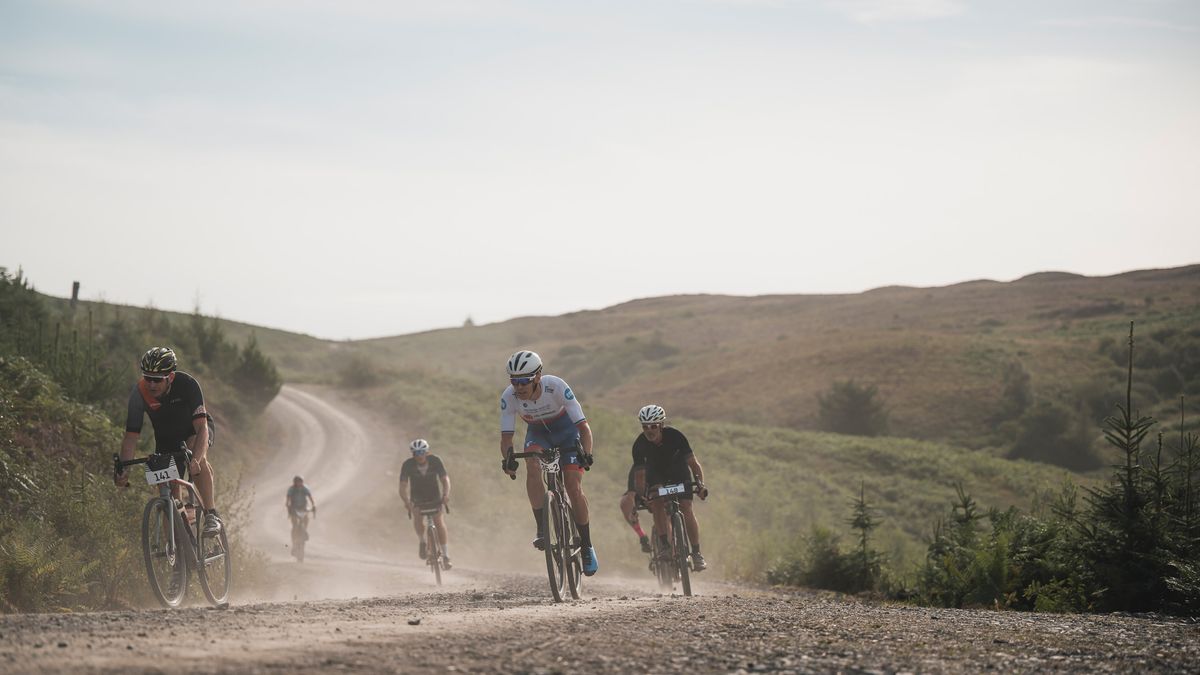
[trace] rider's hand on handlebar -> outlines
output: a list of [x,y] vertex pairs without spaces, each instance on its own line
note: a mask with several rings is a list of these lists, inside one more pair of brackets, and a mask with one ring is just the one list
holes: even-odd
[[702,482],[697,485],[696,493],[702,501],[706,499],[709,493],[707,486]]
[[118,487],[128,487],[129,483],[129,478],[127,470],[123,470],[118,474],[114,475],[114,484]]
[[589,471],[594,462],[594,455],[580,452],[580,457],[581,463],[585,471]]

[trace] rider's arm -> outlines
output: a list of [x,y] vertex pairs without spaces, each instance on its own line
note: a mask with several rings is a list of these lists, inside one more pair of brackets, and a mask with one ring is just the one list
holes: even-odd
[[635,470],[635,476],[634,480],[636,493],[641,496],[645,496],[646,492],[645,478],[646,472],[644,466],[638,466]]
[[315,499],[312,495],[311,491],[308,491],[306,495],[308,500],[311,504],[313,512],[315,513],[316,509]]
[[704,483],[703,470],[699,462],[696,458],[694,454],[688,456],[687,463],[691,470],[696,482]]
[[193,454],[193,463],[197,463],[205,457],[208,449],[209,433],[207,422],[207,416],[202,413],[203,405],[197,410],[201,410],[199,416],[194,416],[192,422],[195,433],[192,437],[189,447]]
[[406,508],[410,506],[409,489],[409,482],[406,477],[402,476],[399,485],[399,493],[402,500],[406,507]]
[[442,486],[442,497],[443,503],[448,503],[450,495],[451,487],[450,479],[447,473],[443,473],[440,478]]
[[501,432],[500,441],[500,451],[502,458],[506,458],[508,449],[513,448],[513,440],[514,432]]
[[580,438],[583,452],[588,455],[592,455],[592,433],[589,425],[586,419],[581,421],[576,425],[580,433]]

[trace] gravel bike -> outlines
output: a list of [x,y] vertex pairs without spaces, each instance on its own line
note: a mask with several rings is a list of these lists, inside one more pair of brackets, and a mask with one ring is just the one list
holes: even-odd
[[[426,506],[416,505],[419,513],[425,518],[425,562],[431,568],[438,586],[442,585],[442,572],[449,569],[445,561],[445,557],[442,550],[434,517],[440,512],[440,505],[430,505]],[[445,507],[445,513],[449,513],[448,503]],[[411,510],[408,517],[411,521]]]
[[142,545],[147,574],[153,593],[162,605],[169,608],[179,607],[185,597],[191,569],[195,570],[204,594],[210,603],[219,607],[227,606],[232,575],[232,564],[225,525],[215,533],[205,534],[204,529],[207,514],[194,484],[182,479],[180,468],[190,465],[192,454],[181,442],[180,450],[170,453],[156,453],[145,457],[122,461],[117,453],[113,455],[115,479],[128,466],[147,464],[145,475],[148,484],[158,487],[158,495],[149,499],[144,510],[142,524]]
[[[514,453],[510,447],[506,453],[505,468],[514,472],[518,466],[516,459],[535,458],[539,460],[542,474],[542,480],[546,487],[542,519],[540,529],[545,539],[544,549],[548,577],[553,598],[557,602],[563,602],[568,590],[571,597],[578,600],[581,596],[582,564],[582,546],[573,515],[569,496],[566,491],[560,461],[563,448],[554,447],[537,452]],[[584,467],[589,468],[590,455],[583,455],[580,450],[581,459],[586,457]],[[579,449],[577,445],[568,449]]]
[[291,548],[291,553],[299,563],[303,563],[305,552],[305,545],[309,537],[307,532],[308,522],[308,513],[312,512],[315,519],[315,509],[311,508],[306,508],[302,511],[292,511]]
[[690,555],[691,547],[679,502],[680,495],[689,495],[699,493],[704,486],[696,481],[659,486],[652,490],[646,501],[665,500],[670,528],[669,546],[664,548],[656,531],[653,536],[654,546],[654,556],[653,565],[661,588],[665,590],[673,589],[674,579],[680,580],[684,596],[692,596],[690,577],[691,566]]

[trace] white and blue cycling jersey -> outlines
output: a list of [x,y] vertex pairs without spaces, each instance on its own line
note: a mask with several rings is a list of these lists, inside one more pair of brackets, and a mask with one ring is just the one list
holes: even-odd
[[[518,415],[527,423],[525,448],[535,445],[545,448],[574,446],[579,440],[578,424],[586,419],[580,405],[567,383],[557,376],[542,375],[540,396],[532,400],[521,400],[517,398],[511,385],[506,388],[500,399],[500,424],[502,433],[514,433]],[[576,463],[569,460],[565,452],[564,463]]]

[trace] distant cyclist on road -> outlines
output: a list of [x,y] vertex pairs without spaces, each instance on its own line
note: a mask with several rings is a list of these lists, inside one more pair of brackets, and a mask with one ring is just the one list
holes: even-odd
[[[527,426],[524,449],[533,452],[555,447],[562,449],[561,462],[565,483],[581,538],[583,573],[589,577],[598,571],[598,561],[590,536],[588,502],[581,486],[585,462],[590,465],[592,458],[592,433],[581,407],[570,387],[561,378],[543,373],[543,363],[536,352],[523,350],[514,353],[507,363],[510,384],[503,392],[500,399],[500,451],[503,458],[513,446],[516,418],[519,414]],[[528,496],[538,528],[533,544],[541,551],[547,542],[542,527],[544,488],[541,479],[540,462],[526,460],[526,484]],[[511,476],[516,475],[503,464],[502,469]]]
[[649,538],[640,525],[637,507],[644,503],[637,491],[635,481],[635,476],[637,469],[637,465],[631,465],[627,479],[627,489],[620,499],[619,504],[623,517],[638,536],[641,548],[644,553],[650,553],[652,549]]
[[[301,520],[307,517],[309,502],[312,506],[311,510],[314,518],[316,517],[316,509],[315,501],[309,488],[304,483],[304,479],[298,475],[293,478],[293,485],[288,488],[285,499],[285,504],[293,529],[297,527]],[[309,538],[306,529],[304,535],[305,542]]]
[[[121,461],[133,458],[146,415],[150,417],[155,437],[155,453],[172,453],[178,451],[181,442],[185,442],[193,455],[187,470],[198,491],[207,513],[204,534],[213,534],[221,529],[222,524],[215,507],[213,470],[206,456],[213,440],[211,418],[206,409],[201,387],[191,375],[177,370],[177,356],[171,348],[154,346],[142,356],[139,363],[141,376],[130,392],[125,432],[120,453]],[[114,482],[119,486],[129,485],[127,469],[114,478]]]
[[[633,460],[636,468],[635,479],[637,494],[647,495],[647,487],[694,481],[700,484],[698,494],[703,501],[709,493],[703,482],[703,470],[685,436],[675,428],[666,426],[666,412],[661,406],[652,404],[642,407],[638,415],[643,431],[635,440],[632,449]],[[700,553],[700,540],[698,523],[694,514],[691,494],[681,495],[679,503],[692,547],[691,555],[694,571],[702,571],[708,566]],[[665,506],[661,500],[650,500],[650,505],[659,542],[665,551],[670,549],[669,538],[670,528]]]
[[423,561],[427,555],[422,509],[439,509],[434,519],[442,552],[445,570],[452,568],[448,552],[448,533],[444,520],[444,507],[448,504],[451,486],[450,479],[442,461],[439,457],[430,453],[430,445],[425,439],[415,439],[408,445],[412,455],[402,466],[399,479],[399,493],[412,519],[413,526],[419,541],[419,556]]

